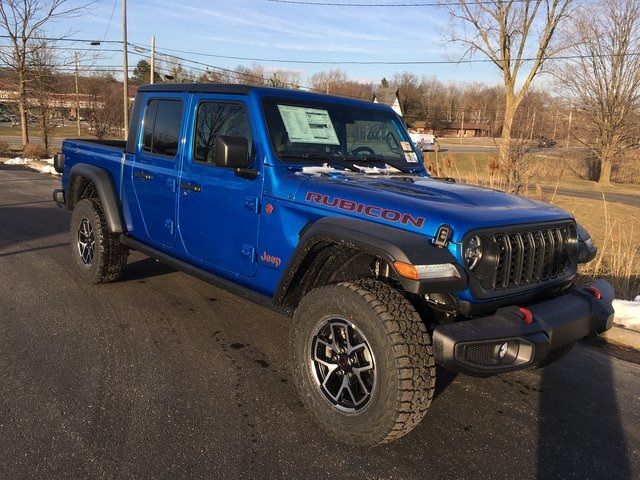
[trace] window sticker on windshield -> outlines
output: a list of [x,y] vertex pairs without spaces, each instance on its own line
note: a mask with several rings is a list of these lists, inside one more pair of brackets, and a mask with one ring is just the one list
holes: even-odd
[[292,143],[306,143],[336,145],[340,144],[334,128],[327,110],[285,105],[277,105],[289,138]]
[[409,163],[418,163],[418,159],[416,153],[414,152],[405,152],[404,156],[405,156],[406,161]]
[[404,152],[412,152],[413,150],[410,143],[405,141],[401,141],[401,146]]

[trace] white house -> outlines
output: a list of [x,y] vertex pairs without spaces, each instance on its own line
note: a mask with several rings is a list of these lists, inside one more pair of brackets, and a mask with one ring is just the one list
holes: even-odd
[[380,88],[375,91],[372,99],[374,103],[381,103],[389,106],[401,116],[402,116],[402,110],[400,105],[399,96],[399,90],[396,88]]

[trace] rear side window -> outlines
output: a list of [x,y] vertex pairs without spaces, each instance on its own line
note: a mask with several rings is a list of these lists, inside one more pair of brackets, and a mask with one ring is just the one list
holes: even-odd
[[145,113],[143,136],[143,143],[142,147],[145,152],[164,156],[173,157],[177,154],[182,116],[183,105],[181,100],[150,100]]
[[252,139],[250,122],[246,108],[243,104],[219,102],[201,102],[198,107],[196,121],[194,153],[196,161],[214,164],[214,159],[216,138],[220,135],[237,136],[245,137],[248,141],[250,159],[252,152]]

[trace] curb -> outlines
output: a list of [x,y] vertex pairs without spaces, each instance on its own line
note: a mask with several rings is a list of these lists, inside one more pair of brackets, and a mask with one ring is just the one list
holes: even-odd
[[583,340],[582,343],[603,353],[636,364],[640,364],[640,332],[614,325],[611,329],[596,338]]
[[615,325],[612,328],[599,336],[608,343],[635,350],[640,350],[640,332]]

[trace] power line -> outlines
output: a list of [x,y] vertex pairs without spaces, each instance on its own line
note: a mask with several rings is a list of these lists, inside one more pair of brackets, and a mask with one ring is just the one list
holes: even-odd
[[[450,65],[482,63],[494,63],[492,59],[484,58],[457,60],[418,60],[388,61],[349,61],[290,60],[286,59],[233,56],[166,48],[163,48],[164,55],[187,61],[195,62],[213,68],[226,70],[219,67],[177,56],[167,52],[173,52],[199,56],[237,60],[293,64],[317,64],[340,65]],[[542,61],[573,60],[595,57],[599,58],[639,56],[640,52],[626,52],[628,53],[614,54],[574,55],[561,55],[545,57]],[[79,39],[61,37],[57,38],[47,37],[33,37],[34,40],[62,41],[82,43],[99,42],[101,40]],[[130,46],[149,50],[150,46],[143,44],[134,44],[129,42]],[[523,62],[537,61],[536,57],[526,57],[519,60]],[[106,40],[102,43],[123,44],[118,40]],[[69,47],[51,47],[53,48],[77,50]],[[0,35],[0,38],[11,38],[7,35]]]
[[[198,65],[198,67],[191,65],[187,65],[188,68],[210,74],[211,70],[224,72],[236,78],[236,79],[249,78],[260,80],[261,83],[269,82],[269,78],[264,76],[246,72],[240,72],[230,69],[182,57],[167,53],[162,50],[156,50],[157,53],[166,57],[191,64]],[[305,85],[289,82],[280,81],[279,84],[283,86],[288,86],[294,88],[300,88],[313,91],[321,91]],[[143,48],[140,45],[130,43],[130,45],[134,47]]]
[[[265,0],[273,3],[292,4],[296,5],[319,6],[354,7],[436,7],[461,6],[463,2],[424,2],[402,3],[350,3],[334,2],[320,1],[316,2],[303,0]],[[473,0],[470,5],[477,5],[490,4],[495,5],[495,1],[481,1]],[[512,0],[513,3],[522,3],[529,0]]]
[[[57,41],[61,41],[83,43],[93,43],[97,42],[104,43],[113,43],[120,44],[123,42],[120,40],[101,40],[93,38],[93,39],[74,38],[68,37],[54,37],[36,36],[32,36],[27,40],[34,40]],[[5,35],[0,35],[0,38],[12,38],[12,36],[4,34]]]
[[114,0],[114,1],[110,17],[104,34],[102,40],[102,42],[104,42],[106,38],[110,28],[117,4],[117,0]]

